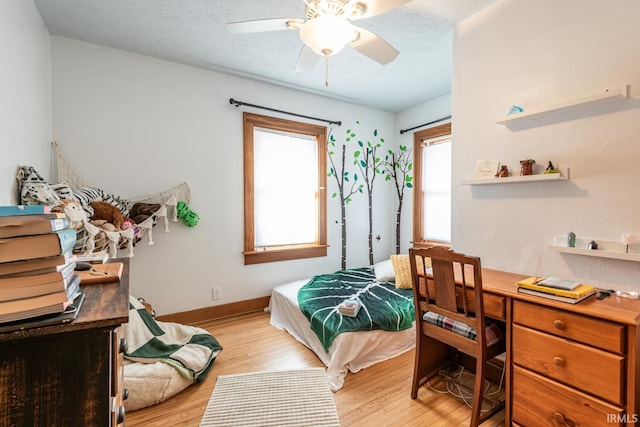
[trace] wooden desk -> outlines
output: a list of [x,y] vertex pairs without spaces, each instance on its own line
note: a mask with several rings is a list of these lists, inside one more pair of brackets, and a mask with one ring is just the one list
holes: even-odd
[[24,329],[0,334],[0,426],[115,426],[124,422],[124,414],[121,364],[123,347],[118,332],[122,324],[128,321],[129,286],[128,275],[128,259],[123,259],[124,268],[121,282],[82,286],[85,298],[77,319],[71,323]]
[[[525,426],[558,426],[569,425],[592,426],[633,425],[640,424],[640,372],[640,300],[623,299],[613,295],[603,300],[592,297],[575,305],[518,293],[514,283],[529,276],[488,269],[482,269],[486,315],[505,321],[507,345],[505,382],[506,402],[506,425]],[[440,357],[447,353],[437,350],[433,352]],[[434,360],[434,366],[442,361]]]

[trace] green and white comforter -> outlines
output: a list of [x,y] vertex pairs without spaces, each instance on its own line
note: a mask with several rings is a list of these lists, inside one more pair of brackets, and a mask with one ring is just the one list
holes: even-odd
[[[337,335],[343,332],[366,331],[378,329],[388,331],[401,331],[411,327],[415,318],[412,289],[398,289],[393,282],[377,282],[373,268],[365,267],[360,268],[341,270],[334,273],[315,276],[306,284],[302,286],[298,293],[298,302],[303,313],[309,319],[312,330],[317,334],[326,352]],[[357,317],[351,317],[341,314],[338,310],[338,305],[347,298],[353,298],[361,301],[361,307]]]

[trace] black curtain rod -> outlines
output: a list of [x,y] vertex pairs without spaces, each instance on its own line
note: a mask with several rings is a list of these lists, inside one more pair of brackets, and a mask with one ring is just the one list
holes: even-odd
[[400,134],[403,134],[407,132],[415,129],[433,124],[450,119],[451,119],[451,116],[447,116],[434,121],[429,122],[421,125],[416,126],[411,128],[405,129],[400,130]]
[[341,127],[342,121],[335,121],[313,117],[285,111],[275,109],[258,105],[247,103],[230,98],[229,103],[237,107],[242,105],[271,111],[290,115],[310,119],[325,122],[331,124],[335,124]]

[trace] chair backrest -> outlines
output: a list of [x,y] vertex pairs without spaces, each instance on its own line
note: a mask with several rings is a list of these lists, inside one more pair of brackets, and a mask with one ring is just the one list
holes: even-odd
[[[423,316],[425,312],[431,312],[465,324],[474,329],[476,333],[476,340],[461,337],[460,334],[444,329],[437,331],[438,339],[446,342],[449,335],[449,344],[468,354],[475,354],[486,346],[485,326],[481,268],[480,258],[465,255],[443,247],[434,246],[426,248],[413,248],[409,249],[416,316],[416,326],[420,334],[424,332]],[[424,266],[430,264],[423,259],[430,258],[432,273]],[[422,264],[417,260],[422,257]]]

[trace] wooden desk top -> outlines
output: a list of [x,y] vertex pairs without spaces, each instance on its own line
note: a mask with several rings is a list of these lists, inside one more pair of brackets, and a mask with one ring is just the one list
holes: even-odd
[[129,305],[129,258],[108,260],[108,262],[123,262],[123,271],[121,280],[117,282],[81,286],[81,291],[85,293],[85,298],[77,318],[70,323],[22,329],[0,333],[0,343],[11,342],[17,339],[30,338],[60,333],[65,333],[82,330],[100,328],[114,328],[128,321]]
[[483,268],[482,271],[484,291],[520,300],[527,301],[584,315],[622,323],[636,325],[640,324],[640,300],[621,298],[614,294],[602,300],[598,300],[593,296],[575,304],[570,304],[544,298],[522,294],[517,292],[516,282],[531,276]]

